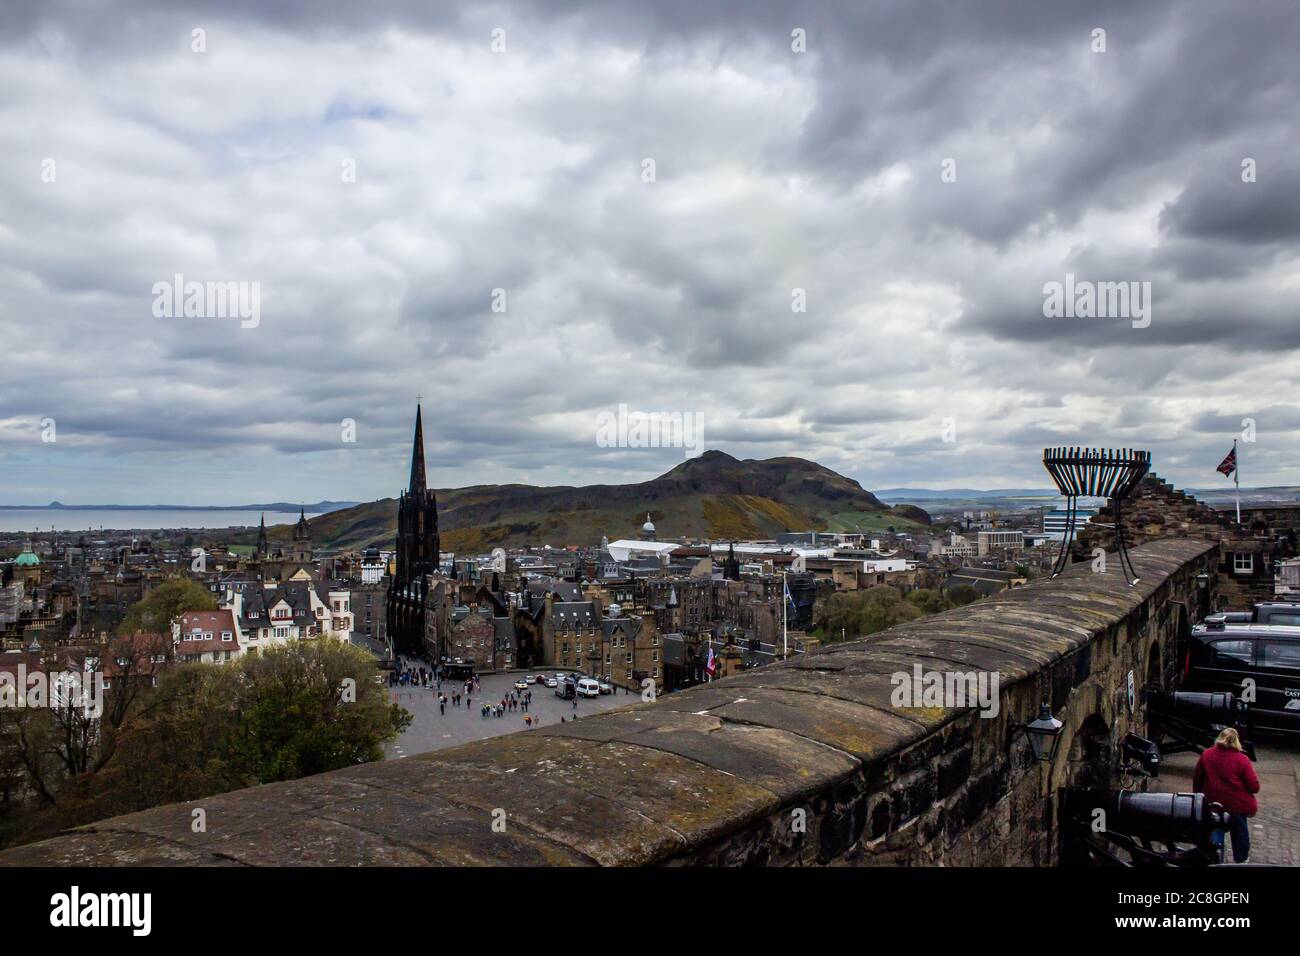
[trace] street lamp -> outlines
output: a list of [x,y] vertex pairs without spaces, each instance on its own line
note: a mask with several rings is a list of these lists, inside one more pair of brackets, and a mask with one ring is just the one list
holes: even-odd
[[1209,574],[1202,570],[1196,577],[1197,589],[1204,590],[1208,587],[1209,579]]
[[1062,722],[1054,717],[1048,701],[1043,699],[1037,718],[1027,724],[1013,724],[1011,728],[1012,738],[1017,730],[1024,730],[1028,739],[1036,760],[1050,762],[1054,757],[1060,742],[1063,728]]

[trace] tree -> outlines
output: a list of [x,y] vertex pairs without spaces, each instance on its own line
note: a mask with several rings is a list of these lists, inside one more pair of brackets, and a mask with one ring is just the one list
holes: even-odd
[[118,634],[129,635],[141,632],[166,634],[170,633],[172,623],[183,613],[189,611],[210,611],[218,609],[214,598],[202,585],[188,578],[174,578],[166,581],[150,590],[146,596],[130,608],[118,628]]
[[[383,745],[408,725],[412,716],[389,700],[372,656],[332,637],[278,646],[222,664],[188,664],[169,670],[155,687],[141,688],[121,723],[111,734],[93,733],[88,759],[74,772],[43,775],[47,807],[30,818],[23,839],[36,839],[56,830],[169,802],[189,800],[257,784],[290,779],[383,758]],[[47,712],[25,712],[40,721],[38,728],[24,728],[32,747],[48,759],[51,738],[60,736],[59,723]],[[96,750],[93,742],[111,738],[111,751]]]
[[956,606],[963,606],[971,603],[977,600],[982,596],[973,586],[962,584],[948,588],[947,593],[948,598]]
[[824,599],[818,599],[814,609],[814,623],[819,632],[830,641],[869,635],[923,615],[922,610],[912,603],[905,601],[898,590],[888,585],[877,585],[867,590],[835,593]]
[[916,606],[925,614],[931,614],[950,609],[954,606],[939,590],[923,588],[912,591],[906,596],[906,600]]

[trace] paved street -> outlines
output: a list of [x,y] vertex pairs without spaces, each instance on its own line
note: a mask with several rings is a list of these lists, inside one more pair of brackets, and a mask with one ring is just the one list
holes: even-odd
[[[500,718],[480,716],[481,703],[498,702],[512,690],[514,681],[525,675],[514,672],[482,676],[481,682],[482,693],[473,695],[468,709],[463,698],[458,709],[449,703],[454,682],[443,682],[442,692],[449,698],[445,715],[439,712],[438,693],[434,688],[403,687],[389,688],[390,698],[413,715],[412,723],[395,741],[386,747],[386,757],[393,759],[514,732],[526,732],[525,711],[508,711]],[[596,698],[578,698],[576,710],[572,701],[556,697],[554,689],[535,683],[531,688],[533,696],[528,714],[545,726],[559,723],[562,716],[566,721],[638,702],[639,696],[621,691]],[[553,668],[542,673],[554,674]]]
[[[1256,742],[1258,760],[1255,767],[1261,786],[1258,798],[1259,812],[1250,822],[1252,863],[1300,866],[1300,744],[1276,739]],[[1173,754],[1163,759],[1160,775],[1152,790],[1187,792],[1192,789],[1191,777],[1197,760],[1197,754]]]

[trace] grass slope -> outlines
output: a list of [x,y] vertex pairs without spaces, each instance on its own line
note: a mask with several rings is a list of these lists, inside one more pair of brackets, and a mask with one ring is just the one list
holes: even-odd
[[[478,486],[437,491],[443,550],[475,554],[496,547],[548,544],[559,547],[637,536],[648,512],[656,525],[659,537],[762,538],[783,531],[822,530],[844,531],[918,528],[929,521],[923,510],[890,509],[853,481],[805,459],[787,458],[742,461],[712,450],[651,481],[626,485],[574,487],[536,487],[521,485]],[[390,498],[322,515],[310,521],[315,545],[335,549],[392,546],[396,530],[397,502]],[[270,531],[272,543],[289,542],[293,530],[286,525]]]

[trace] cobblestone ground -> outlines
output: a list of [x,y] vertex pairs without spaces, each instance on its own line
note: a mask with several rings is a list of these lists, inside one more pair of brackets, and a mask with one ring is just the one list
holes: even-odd
[[[1292,742],[1271,740],[1263,743],[1256,742],[1257,752],[1256,772],[1260,779],[1259,812],[1250,822],[1251,836],[1251,863],[1300,866],[1300,746]],[[1160,775],[1153,790],[1186,792],[1192,789],[1191,779],[1197,758],[1196,754],[1175,754],[1164,759]]]
[[[474,694],[468,709],[463,699],[459,709],[448,703],[444,714],[439,711],[437,691],[432,688],[406,687],[389,688],[390,699],[412,714],[412,723],[397,739],[386,747],[386,758],[395,759],[509,733],[528,731],[523,710],[509,711],[500,718],[480,716],[480,705],[485,702],[498,702],[512,690],[514,681],[524,675],[520,672],[485,675],[481,679],[481,694]],[[640,702],[639,696],[622,691],[597,698],[580,698],[575,709],[573,701],[560,699],[550,687],[533,684],[529,714],[546,726],[592,714]],[[443,682],[443,693],[450,698],[453,683]]]

